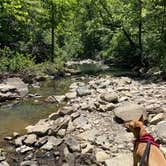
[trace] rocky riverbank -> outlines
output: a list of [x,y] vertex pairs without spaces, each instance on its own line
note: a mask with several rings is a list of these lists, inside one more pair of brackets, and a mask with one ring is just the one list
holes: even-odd
[[26,127],[27,133],[21,137],[19,134],[15,133],[10,137],[6,137],[13,150],[7,155],[2,149],[0,152],[0,165],[42,166],[52,166],[56,165],[63,166],[96,166],[100,165],[111,166],[117,166],[132,165],[133,135],[126,132],[123,123],[130,120],[139,118],[142,113],[147,122],[147,129],[161,144],[161,148],[166,155],[166,132],[165,128],[166,124],[166,86],[165,82],[155,83],[144,80],[134,80],[127,77],[117,77],[107,76],[105,77],[89,77],[87,81],[73,83],[70,87],[70,91],[63,96],[52,96],[48,97],[47,102],[60,102],[66,101],[66,105],[59,109],[58,112],[51,114],[48,118],[40,120],[37,124]]

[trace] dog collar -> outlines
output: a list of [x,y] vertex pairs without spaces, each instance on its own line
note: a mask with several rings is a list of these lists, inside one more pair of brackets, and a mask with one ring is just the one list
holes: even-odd
[[153,137],[148,133],[146,133],[146,134],[139,138],[133,141],[134,147],[134,149],[137,143],[142,143],[140,142],[145,143],[150,142],[152,144],[158,148],[159,148],[160,145],[156,143]]

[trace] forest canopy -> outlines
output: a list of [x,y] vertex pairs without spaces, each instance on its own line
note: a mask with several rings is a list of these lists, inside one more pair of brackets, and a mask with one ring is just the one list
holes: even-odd
[[111,63],[123,63],[131,67],[138,66],[143,66],[148,67],[157,66],[162,70],[166,70],[166,0],[84,0],[0,0],[0,70],[11,70],[15,71],[23,68],[26,66],[32,66],[36,64],[50,61],[56,63],[64,62],[72,58],[84,58],[101,59]]

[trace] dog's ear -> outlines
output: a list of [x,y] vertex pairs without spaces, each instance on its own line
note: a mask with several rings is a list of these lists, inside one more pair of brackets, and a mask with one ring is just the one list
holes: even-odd
[[144,119],[142,114],[138,121],[144,122]]

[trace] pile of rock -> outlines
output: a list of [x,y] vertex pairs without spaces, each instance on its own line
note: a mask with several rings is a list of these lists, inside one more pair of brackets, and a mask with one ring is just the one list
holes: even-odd
[[70,86],[70,90],[65,96],[55,96],[49,99],[53,102],[59,102],[66,101],[66,105],[58,110],[58,112],[52,114],[46,119],[40,120],[37,124],[27,127],[27,134],[23,136],[19,136],[9,139],[11,143],[15,145],[16,156],[20,165],[56,165],[67,166],[94,165],[117,166],[132,165],[132,156],[133,146],[132,142],[133,136],[131,133],[127,133],[124,128],[119,122],[123,123],[134,119],[138,119],[143,113],[144,119],[148,122],[148,130],[156,139],[160,140],[162,151],[166,152],[164,144],[166,141],[166,134],[165,130],[166,120],[165,115],[166,111],[164,109],[166,105],[165,101],[166,87],[164,83],[157,84],[138,81],[125,77],[117,78],[109,76],[105,78],[91,78],[87,84],[79,82],[74,83]]

